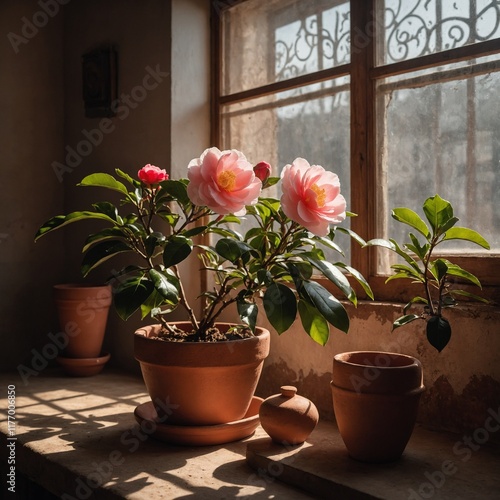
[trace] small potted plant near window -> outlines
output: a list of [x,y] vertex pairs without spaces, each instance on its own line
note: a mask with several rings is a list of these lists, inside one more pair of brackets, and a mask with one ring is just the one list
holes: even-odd
[[[257,326],[260,299],[268,321],[279,334],[287,330],[299,315],[304,331],[319,343],[325,344],[329,335],[329,324],[346,333],[349,327],[349,318],[341,302],[313,278],[313,273],[320,273],[332,282],[352,303],[357,304],[356,295],[344,273],[348,271],[372,297],[370,288],[361,273],[340,262],[334,264],[326,260],[323,247],[341,251],[334,239],[337,231],[343,231],[363,245],[363,240],[350,230],[337,225],[348,215],[337,175],[300,158],[283,168],[281,179],[270,176],[270,165],[264,161],[253,166],[240,151],[210,148],[188,165],[188,179],[171,180],[164,170],[149,164],[138,171],[138,180],[118,169],[115,175],[97,173],[84,178],[79,185],[105,188],[120,193],[122,210],[109,202],[94,203],[92,210],[53,217],[39,229],[36,238],[79,220],[94,219],[106,222],[108,227],[86,238],[83,266],[85,274],[115,255],[128,252],[134,259],[118,273],[119,283],[114,289],[114,305],[124,321],[139,310],[143,319],[150,315],[156,322],[135,332],[135,350],[152,402],[145,408],[136,409],[137,418],[156,419],[157,426],[170,440],[192,444],[213,444],[205,429],[223,426],[234,428],[234,423],[243,421],[249,410],[263,362],[269,351],[269,332]],[[201,261],[201,270],[213,274],[214,288],[202,292],[202,314],[198,318],[185,292],[179,263],[194,257]],[[221,315],[231,306],[236,307],[241,323],[236,325],[221,323]],[[280,199],[262,196],[262,190],[281,181],[283,194]],[[237,225],[243,216],[254,218],[255,226],[241,234],[229,224]],[[178,307],[185,311],[186,322],[172,324],[167,316]],[[182,437],[176,440],[174,429],[183,428]],[[201,238],[211,235],[219,239],[214,243]],[[258,405],[253,405],[253,413],[258,414]],[[235,439],[234,435],[226,436],[222,440]],[[194,430],[186,438],[186,429]],[[202,440],[191,436],[203,434]]]
[[[351,456],[360,460],[380,462],[394,460],[400,457],[411,435],[416,419],[419,400],[424,389],[421,364],[417,359],[402,354],[378,352],[354,352],[340,354],[334,357],[332,388],[335,413],[340,432]],[[393,272],[386,282],[396,279],[408,279],[422,286],[422,295],[415,296],[403,308],[403,315],[394,321],[393,330],[417,320],[425,321],[427,338],[430,344],[440,352],[448,343],[451,336],[451,327],[448,319],[443,316],[443,310],[457,305],[457,299],[463,296],[485,302],[481,297],[452,285],[451,280],[456,279],[466,281],[480,287],[480,282],[474,275],[443,257],[435,257],[436,247],[446,241],[455,239],[466,240],[489,250],[489,243],[476,231],[456,225],[459,219],[455,217],[451,203],[436,195],[425,200],[423,208],[427,223],[415,212],[408,208],[394,208],[391,217],[417,231],[421,240],[413,232],[409,232],[409,241],[402,245],[393,239],[374,239],[367,242],[366,246],[381,246],[389,249],[402,258],[402,262],[391,265]],[[408,310],[417,305],[424,305],[419,312],[409,314]]]

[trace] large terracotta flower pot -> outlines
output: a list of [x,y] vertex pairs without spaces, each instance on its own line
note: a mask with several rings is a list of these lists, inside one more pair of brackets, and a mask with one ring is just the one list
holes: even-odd
[[90,286],[74,284],[60,284],[53,287],[54,299],[57,309],[61,331],[66,333],[67,344],[63,353],[66,358],[96,358],[100,356],[105,332],[109,309],[112,301],[112,291],[111,286]]
[[417,415],[419,400],[424,389],[421,362],[410,356],[393,353],[365,351],[343,353],[336,355],[333,362],[332,390],[334,411],[340,434],[351,457],[360,461],[373,462],[387,462],[397,460],[402,454],[412,433]]
[[[136,330],[134,337],[134,354],[140,365],[145,383],[160,420],[170,425],[183,425],[202,426],[222,424],[241,420],[247,413],[259,379],[264,359],[269,355],[270,335],[269,330],[257,328],[255,337],[244,339],[219,342],[171,342],[155,339],[162,325],[152,325]],[[190,328],[190,323],[175,323],[180,328]],[[221,330],[227,329],[230,324],[217,324]]]

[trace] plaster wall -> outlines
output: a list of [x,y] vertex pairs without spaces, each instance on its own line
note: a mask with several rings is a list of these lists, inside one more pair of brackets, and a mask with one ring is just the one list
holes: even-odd
[[[330,384],[333,358],[335,354],[348,351],[373,350],[408,354],[420,360],[423,366],[425,391],[420,404],[419,422],[429,428],[462,432],[471,432],[484,426],[491,413],[500,414],[500,366],[497,359],[500,348],[500,310],[489,306],[469,306],[455,309],[448,314],[452,329],[452,339],[440,354],[427,342],[423,322],[415,322],[392,332],[392,321],[401,315],[402,306],[398,304],[362,302],[356,309],[348,305],[351,323],[348,335],[332,329],[328,343],[323,347],[317,344],[302,331],[299,320],[291,329],[280,336],[273,332],[271,343],[271,353],[266,362],[258,392],[265,397],[278,392],[281,385],[296,385],[299,393],[308,396],[316,405],[324,419],[334,419]],[[489,438],[500,441],[500,435],[492,433]]]
[[[100,138],[99,130],[103,129],[103,118],[85,118],[82,98],[81,73],[81,57],[83,53],[102,44],[112,44],[118,50],[118,99],[117,116],[110,119],[112,131],[102,135],[102,139],[72,170],[64,173],[64,186],[67,211],[88,208],[92,202],[109,199],[109,192],[99,193],[98,189],[74,187],[84,176],[93,172],[113,172],[117,167],[134,176],[147,162],[168,170],[173,178],[185,177],[188,161],[209,146],[209,28],[208,3],[200,0],[179,1],[147,0],[140,2],[132,0],[92,1],[68,3],[65,25],[65,86],[66,146],[78,151],[90,136]],[[125,323],[111,310],[104,347],[113,353],[111,364],[133,371],[138,371],[138,364],[133,358],[132,333],[139,325],[151,323],[150,317],[141,322],[138,313]],[[67,257],[66,272],[67,279],[80,280],[79,272],[82,243],[89,232],[96,232],[95,224],[72,226],[65,232]],[[122,259],[114,258],[104,270],[96,269],[89,274],[89,280],[104,281],[125,263],[129,265],[129,256]],[[185,285],[194,299],[200,288],[200,274],[187,269]]]
[[60,10],[48,16],[34,0],[13,0],[0,2],[0,149],[2,153],[2,165],[0,169],[0,183],[2,187],[0,218],[0,336],[4,343],[0,353],[0,370],[15,369],[19,362],[31,356],[31,349],[38,349],[45,343],[46,335],[52,328],[53,306],[49,291],[52,283],[60,280],[62,275],[61,262],[63,258],[62,234],[49,241],[33,242],[34,235],[42,222],[63,209],[63,194],[60,183],[51,171],[51,162],[59,158],[63,147],[63,53],[62,48],[63,16]]

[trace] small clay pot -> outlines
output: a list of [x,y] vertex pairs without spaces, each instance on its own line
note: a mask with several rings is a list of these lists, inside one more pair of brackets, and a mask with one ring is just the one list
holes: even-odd
[[318,410],[314,404],[308,399],[296,394],[297,390],[295,386],[281,386],[281,394],[277,394],[265,399],[260,408],[259,413],[261,424],[263,428],[276,443],[286,445],[295,445],[303,443],[308,437],[317,425],[319,418]]
[[334,411],[340,434],[351,457],[364,462],[390,462],[400,458],[408,442],[413,430],[417,415],[420,397],[424,389],[421,363],[413,357],[401,354],[373,351],[356,351],[335,355],[333,363],[332,390]]
[[53,292],[54,300],[57,307],[60,327],[65,336],[66,342],[63,352],[64,358],[77,358],[92,359],[100,357],[105,333],[109,309],[112,302],[112,289],[110,285],[97,286],[73,284],[54,285]]

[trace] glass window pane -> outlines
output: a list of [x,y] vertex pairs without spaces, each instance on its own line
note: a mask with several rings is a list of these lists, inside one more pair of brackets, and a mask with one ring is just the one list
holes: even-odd
[[264,2],[260,0],[249,0],[233,7],[223,13],[223,57],[222,94],[227,95],[302,75],[348,63],[350,59],[349,48],[350,13],[349,2],[344,0],[321,0],[312,2],[272,0]]
[[377,24],[381,29],[382,46],[380,51],[378,64],[383,65],[413,58],[487,40],[495,39],[500,37],[500,4],[495,0],[387,0],[380,2],[377,19]]
[[[350,98],[348,78],[344,77],[333,81],[321,83],[225,106],[222,113],[222,136],[225,149],[235,148],[244,152],[249,160],[254,164],[261,160],[269,161],[273,168],[272,176],[279,176],[282,168],[299,156],[305,158],[312,164],[319,165],[338,174],[341,184],[341,190],[347,201],[349,208],[350,178],[350,129]],[[348,251],[350,242],[342,239],[339,233],[339,244]],[[273,185],[274,192],[269,192],[269,196],[281,196]],[[339,254],[331,257],[340,261]]]
[[[382,186],[386,186],[383,213],[390,214],[390,208],[405,206],[413,209],[422,215],[421,206],[426,197],[438,194],[452,203],[460,225],[477,230],[490,242],[493,251],[500,251],[500,175],[500,137],[498,133],[500,126],[500,95],[498,91],[500,83],[500,58],[472,62],[386,79],[377,86],[377,108],[380,114],[377,140]],[[454,239],[442,247],[449,253],[457,252],[471,254],[482,253],[481,247]],[[381,222],[386,234],[401,241],[407,230],[387,215],[387,219]]]

